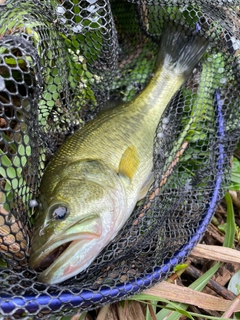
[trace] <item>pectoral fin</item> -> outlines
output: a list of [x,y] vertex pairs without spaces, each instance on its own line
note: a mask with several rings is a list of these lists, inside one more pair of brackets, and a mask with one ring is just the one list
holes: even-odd
[[139,158],[137,150],[134,146],[129,146],[125,151],[123,155],[122,156],[119,166],[119,174],[123,176],[128,178],[131,182],[133,178],[133,177],[136,172],[139,165]]

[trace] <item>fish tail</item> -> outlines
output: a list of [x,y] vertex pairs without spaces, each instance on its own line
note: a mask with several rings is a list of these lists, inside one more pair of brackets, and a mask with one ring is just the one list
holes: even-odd
[[176,75],[182,76],[186,79],[190,75],[192,71],[203,55],[207,48],[209,44],[209,40],[204,37],[200,32],[200,28],[198,24],[196,25],[196,29],[193,31],[189,29],[182,25],[176,25],[170,22],[164,29],[162,33],[160,52],[157,58],[157,66],[166,68],[168,72],[172,72]]

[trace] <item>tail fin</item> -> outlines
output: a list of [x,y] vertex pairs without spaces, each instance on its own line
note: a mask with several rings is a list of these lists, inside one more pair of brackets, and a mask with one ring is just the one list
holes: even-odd
[[162,65],[171,72],[173,72],[176,74],[182,75],[186,78],[188,77],[196,65],[199,61],[206,50],[209,44],[209,40],[199,33],[199,26],[194,32],[181,25],[176,25],[170,22],[164,29],[162,33],[161,46],[159,54],[157,60],[157,67]]

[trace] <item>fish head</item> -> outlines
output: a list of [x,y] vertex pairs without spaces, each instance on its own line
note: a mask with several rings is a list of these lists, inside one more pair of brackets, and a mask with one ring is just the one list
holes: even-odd
[[36,213],[36,217],[31,245],[30,260],[30,267],[36,270],[43,270],[39,276],[39,280],[43,282],[52,284],[61,282],[77,274],[86,268],[107,244],[112,239],[113,239],[119,230],[121,216],[126,209],[126,198],[124,186],[116,173],[99,161],[81,161],[81,163],[75,163],[69,166],[59,173],[59,180],[51,191],[46,192],[40,188],[41,194],[39,198],[39,207]]

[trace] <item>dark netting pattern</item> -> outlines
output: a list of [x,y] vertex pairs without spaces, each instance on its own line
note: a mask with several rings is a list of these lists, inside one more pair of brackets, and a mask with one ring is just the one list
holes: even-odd
[[[201,238],[229,181],[231,156],[239,137],[240,131],[239,119],[240,111],[239,99],[240,85],[239,67],[240,63],[240,4],[238,0],[169,0],[116,1],[106,0],[10,0],[0,7],[0,169],[0,246],[1,270],[0,309],[2,315],[18,318],[28,317],[56,319],[62,315],[73,313],[75,309],[89,310],[126,297],[141,291],[166,278],[177,264],[182,262]],[[57,285],[47,285],[37,281],[37,273],[28,267],[29,253],[40,181],[46,165],[65,138],[93,118],[103,108],[112,108],[121,102],[131,101],[147,84],[153,73],[158,47],[164,27],[174,25],[194,33],[199,33],[209,41],[208,48],[181,89],[175,94],[162,116],[156,132],[154,144],[154,181],[145,198],[138,202],[132,214],[114,240],[108,244],[88,268],[76,276]]]

